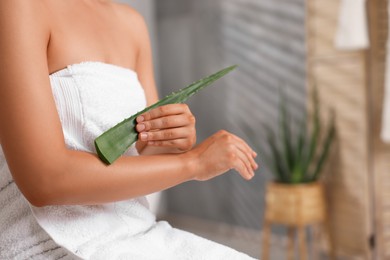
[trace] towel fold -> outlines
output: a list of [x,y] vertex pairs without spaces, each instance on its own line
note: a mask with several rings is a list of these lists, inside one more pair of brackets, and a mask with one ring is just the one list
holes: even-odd
[[[0,146],[0,259],[79,259],[99,259],[154,260],[165,259],[202,260],[248,260],[253,258],[227,247],[189,233],[172,228],[169,224],[163,221],[157,222],[154,215],[149,211],[147,200],[143,197],[108,204],[84,206],[53,206],[37,208],[29,205],[13,181]],[[50,80],[54,97],[68,148],[95,153],[93,142],[96,137],[116,123],[143,109],[146,104],[144,93],[135,71],[113,65],[97,62],[88,62],[72,65],[51,75]],[[138,156],[137,149],[133,145],[124,156]],[[132,174],[131,168],[128,174]]]
[[369,47],[369,40],[367,22],[366,4],[366,0],[342,0],[340,5],[338,23],[335,40],[335,47],[339,49],[346,50],[354,50],[365,49]]
[[3,153],[1,145],[0,146],[0,259],[57,259],[61,258],[63,260],[76,259],[72,254],[65,249],[58,246],[38,224],[35,219],[30,210],[29,204],[25,198],[23,197],[14,181],[10,172]]

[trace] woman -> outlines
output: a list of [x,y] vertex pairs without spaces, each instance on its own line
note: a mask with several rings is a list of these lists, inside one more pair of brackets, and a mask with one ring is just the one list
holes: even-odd
[[196,135],[194,117],[186,105],[169,105],[158,108],[137,118],[140,141],[112,165],[107,166],[99,160],[94,151],[93,140],[104,131],[126,117],[157,101],[157,94],[153,77],[151,52],[147,29],[141,16],[129,7],[104,0],[1,0],[0,5],[0,143],[0,259],[23,259],[27,258],[50,259],[249,259],[249,257],[228,248],[171,227],[165,222],[156,222],[142,196],[191,180],[208,180],[234,168],[247,180],[251,179],[257,166],[254,160],[255,152],[241,139],[225,131],[220,131],[195,147]]

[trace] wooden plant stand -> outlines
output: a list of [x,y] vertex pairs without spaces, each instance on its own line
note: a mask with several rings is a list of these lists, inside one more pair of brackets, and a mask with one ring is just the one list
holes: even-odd
[[[323,186],[317,182],[316,183],[302,184],[292,185],[294,184],[269,183],[266,190],[265,217],[264,215],[263,237],[262,260],[269,260],[269,244],[271,229],[271,225],[276,224],[283,225],[288,228],[288,260],[294,259],[294,236],[296,231],[297,233],[300,255],[300,259],[304,260],[308,259],[307,254],[305,227],[312,225],[319,225],[327,231],[329,231],[326,212],[326,207]],[[332,258],[333,254],[329,233],[326,232]]]

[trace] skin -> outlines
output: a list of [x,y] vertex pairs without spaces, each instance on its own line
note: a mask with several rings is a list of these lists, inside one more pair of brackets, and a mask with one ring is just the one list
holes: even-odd
[[256,154],[243,140],[232,134],[221,130],[193,148],[196,142],[195,119],[187,105],[170,105],[158,108],[137,118],[137,129],[140,133],[140,140],[136,145],[142,156],[132,157],[122,157],[110,166],[103,164],[95,154],[67,149],[52,94],[48,75],[69,65],[85,61],[99,61],[124,67],[136,71],[146,94],[148,105],[156,102],[158,98],[153,77],[152,60],[149,37],[145,23],[141,16],[130,7],[108,1],[90,0],[69,0],[65,1],[51,0],[0,0],[0,141],[10,169],[16,183],[26,198],[35,206],[98,204],[128,199],[158,191],[192,180],[208,180],[224,173],[230,169],[236,169],[247,181],[253,177],[253,171],[258,167],[254,160]]

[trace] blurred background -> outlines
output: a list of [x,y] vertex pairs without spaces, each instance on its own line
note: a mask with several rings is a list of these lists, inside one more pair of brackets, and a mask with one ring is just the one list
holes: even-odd
[[[331,255],[338,259],[390,259],[390,151],[390,96],[390,86],[387,91],[386,70],[388,16],[387,0],[145,0],[120,0],[139,10],[144,16],[148,24],[153,46],[156,81],[162,97],[220,69],[235,64],[239,65],[238,69],[191,99],[188,103],[197,119],[198,142],[223,128],[242,137],[258,151],[258,162],[261,166],[252,181],[246,182],[234,171],[207,182],[189,182],[150,197],[151,206],[160,219],[166,219],[173,225],[235,248],[257,258],[267,259],[267,250],[271,259],[285,259],[289,251],[299,259],[331,259]],[[280,121],[280,104],[285,103],[293,133],[300,134],[299,123],[316,113],[311,99],[314,90],[318,92],[321,109],[319,116],[325,134],[330,109],[334,109],[336,134],[325,161],[320,182],[325,192],[324,217],[317,223],[302,223],[297,226],[274,222],[265,217],[270,210],[268,185],[275,179],[274,169],[267,166],[266,157],[272,157],[267,129],[272,129],[277,134]],[[265,223],[272,224],[272,235],[265,235]],[[291,228],[303,229],[296,237]],[[285,98],[281,101],[281,91]],[[293,134],[290,139],[295,143]]]

